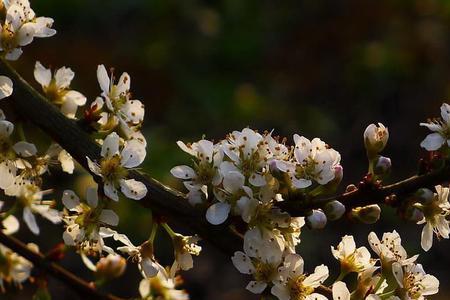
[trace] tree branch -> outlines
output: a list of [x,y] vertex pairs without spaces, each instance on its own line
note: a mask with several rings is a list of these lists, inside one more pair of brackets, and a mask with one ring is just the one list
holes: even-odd
[[[364,206],[372,204],[387,204],[391,206],[398,206],[404,198],[412,194],[421,188],[432,188],[436,185],[450,180],[450,167],[444,167],[440,169],[426,174],[413,176],[395,183],[377,188],[374,186],[363,187],[350,192],[346,192],[341,194],[323,198],[319,198],[306,201],[292,199],[276,204],[281,208],[294,216],[303,216],[308,210],[320,208],[325,204],[333,200],[337,200],[343,203],[346,207],[347,211],[351,210],[352,208]],[[392,202],[386,198],[395,194]]]
[[[51,137],[67,151],[88,171],[87,156],[93,160],[100,160],[100,148],[86,132],[82,130],[76,122],[67,118],[43,96],[32,87],[4,60],[0,60],[0,66],[1,74],[10,77],[14,84],[14,92],[10,100],[17,113],[25,119],[30,121]],[[143,206],[150,209],[155,213],[165,217],[199,235],[213,245],[230,255],[239,249],[242,243],[242,238],[234,233],[228,226],[213,226],[207,222],[204,212],[193,207],[189,204],[184,194],[165,186],[156,180],[143,175],[135,171],[131,171],[128,176],[142,182],[146,185],[148,192],[146,197],[137,202]]]
[[59,265],[46,259],[46,258],[43,254],[35,252],[30,249],[23,243],[14,237],[6,235],[0,231],[0,243],[4,245],[25,258],[29,261],[32,262],[35,267],[45,271],[45,272],[62,281],[68,285],[80,294],[84,296],[88,299],[115,300],[124,300],[111,294],[104,294],[97,290],[94,286],[83,280]]

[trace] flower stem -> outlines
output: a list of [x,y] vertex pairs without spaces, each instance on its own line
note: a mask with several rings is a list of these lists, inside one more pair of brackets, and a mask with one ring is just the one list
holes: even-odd
[[161,223],[161,226],[164,228],[171,238],[175,237],[176,235],[176,234],[170,227],[167,223]]

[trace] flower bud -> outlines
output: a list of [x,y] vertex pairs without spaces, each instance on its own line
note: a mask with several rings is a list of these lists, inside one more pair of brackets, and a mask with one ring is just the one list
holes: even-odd
[[373,158],[384,149],[387,143],[389,136],[388,130],[382,123],[378,123],[378,126],[374,124],[370,124],[366,129],[364,133],[364,141],[367,152],[369,159]]
[[378,156],[378,157],[375,164],[374,170],[374,174],[377,175],[384,175],[390,172],[392,164],[391,163],[391,159],[387,157],[382,156]]
[[119,277],[124,273],[126,266],[126,259],[119,255],[110,254],[107,256],[102,258],[97,262],[96,267],[96,275],[101,278],[107,279],[108,280]]
[[422,188],[418,190],[417,191],[415,194],[420,202],[425,203],[430,202],[434,197],[434,192],[429,189],[426,188]]
[[320,210],[312,210],[311,214],[306,217],[306,224],[312,229],[323,229],[325,226],[327,222],[327,218],[325,214],[322,210],[318,209]]
[[352,217],[357,220],[365,224],[373,224],[377,222],[379,220],[381,212],[381,208],[378,205],[374,204],[375,205],[370,205],[362,207],[354,208],[352,211]]
[[345,206],[340,202],[336,200],[329,202],[323,207],[323,209],[327,217],[330,221],[338,220],[342,217],[346,210]]

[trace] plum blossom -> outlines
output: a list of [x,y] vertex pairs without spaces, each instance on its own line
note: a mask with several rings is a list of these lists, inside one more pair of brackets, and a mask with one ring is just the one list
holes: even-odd
[[139,100],[135,100],[131,99],[130,89],[131,79],[127,72],[122,73],[116,85],[114,82],[114,76],[109,77],[104,65],[99,65],[97,69],[97,78],[102,92],[101,97],[99,97],[91,104],[91,108],[95,108],[95,110],[100,111],[100,118],[98,122],[102,130],[113,130],[118,124],[123,134],[128,138],[133,132],[138,130],[142,124],[145,112],[143,103]]
[[408,258],[407,252],[401,244],[401,238],[399,234],[395,230],[392,232],[388,232],[384,233],[381,240],[380,240],[374,232],[371,232],[368,237],[368,241],[373,251],[377,254],[381,261],[382,265],[386,267],[394,262],[398,262],[403,265],[407,264],[412,263],[417,259],[418,255]]
[[193,205],[203,202],[203,200],[208,198],[208,185],[212,183],[217,183],[220,179],[217,169],[222,161],[223,157],[223,153],[218,146],[207,140],[201,140],[191,144],[186,144],[179,140],[177,144],[182,150],[194,157],[194,168],[184,165],[177,166],[171,169],[171,174],[175,177],[183,180],[183,183],[188,190],[188,200]]
[[172,238],[175,254],[175,259],[172,266],[170,270],[170,275],[173,279],[176,273],[180,270],[188,270],[193,268],[193,260],[192,255],[198,256],[202,248],[196,244],[201,239],[196,236],[184,236],[180,234],[175,234]]
[[17,190],[17,194],[15,196],[17,200],[23,209],[23,219],[32,233],[38,235],[40,231],[34,214],[38,214],[40,215],[54,224],[57,224],[61,222],[61,217],[59,211],[53,208],[55,204],[55,202],[51,200],[44,200],[43,197],[51,191],[49,190],[43,191],[37,186],[29,182],[24,182],[24,184],[21,188]]
[[[33,265],[32,263],[23,257],[14,252],[10,249],[1,244],[0,245],[0,290],[5,293],[5,283],[12,284],[20,288],[25,281],[29,279]],[[32,243],[26,245],[31,250],[38,253],[39,249],[37,245]]]
[[423,211],[424,216],[422,220],[418,222],[418,224],[426,224],[422,230],[421,243],[423,250],[428,251],[432,247],[433,241],[433,234],[435,233],[438,237],[448,239],[450,231],[449,224],[446,218],[450,212],[450,203],[448,202],[449,194],[449,188],[438,185],[435,188],[437,193],[434,193],[433,197],[424,203],[414,205]]
[[278,280],[278,268],[282,263],[282,252],[276,243],[270,242],[270,239],[263,239],[260,232],[257,228],[247,231],[244,237],[244,252],[240,251],[235,252],[231,260],[240,273],[253,275],[254,280],[249,282],[246,288],[253,293],[257,294],[261,293],[266,289],[268,285],[274,283],[274,281]]
[[340,261],[342,271],[347,273],[352,272],[356,272],[358,273],[372,267],[375,263],[366,247],[356,248],[355,242],[353,236],[345,235],[342,240],[335,249],[332,245],[331,247],[331,251],[334,257]]
[[169,278],[164,276],[160,271],[156,276],[149,278],[142,279],[139,285],[139,292],[142,299],[147,300],[159,299],[162,300],[189,300],[189,296],[187,292],[183,290],[177,288],[182,282],[181,277]]
[[52,77],[51,70],[46,68],[38,61],[35,63],[34,76],[37,82],[41,85],[44,92],[47,97],[51,102],[60,107],[62,113],[69,118],[75,118],[78,106],[86,105],[86,97],[77,91],[70,89],[70,84],[76,74],[69,68],[63,67],[56,70]]
[[154,256],[153,249],[153,244],[149,241],[145,242],[139,246],[135,246],[129,239],[128,237],[122,234],[113,234],[114,239],[119,241],[125,246],[118,247],[117,250],[124,253],[128,254],[132,261],[138,264],[138,267],[141,273],[144,278],[149,278],[157,276],[159,273],[166,278],[169,276],[163,266],[158,263]]
[[65,231],[63,234],[63,239],[66,245],[76,247],[84,253],[101,253],[105,251],[110,253],[114,251],[105,245],[103,239],[103,234],[108,226],[117,226],[119,222],[119,218],[113,210],[109,209],[104,209],[102,204],[99,201],[97,187],[89,187],[86,192],[86,202],[81,202],[78,196],[72,190],[65,190],[63,193],[62,201],[66,209],[63,214],[63,220],[65,224]]
[[0,25],[1,34],[0,37],[0,49],[3,53],[4,57],[9,60],[17,60],[23,52],[21,48],[31,43],[35,37],[40,38],[51,37],[57,32],[51,28],[53,24],[53,19],[46,17],[36,17],[35,13],[31,8],[28,0],[5,0],[3,3],[5,8],[6,16],[3,15],[4,23]]
[[435,277],[426,273],[423,268],[421,264],[413,264],[403,265],[403,266],[399,263],[393,263],[392,268],[393,273],[396,280],[400,288],[400,293],[403,300],[423,300],[427,297],[423,297],[431,295],[438,293],[439,287],[439,280]]
[[329,274],[328,267],[323,265],[317,266],[312,274],[308,275],[304,274],[304,262],[301,256],[294,254],[288,254],[284,260],[283,266],[280,267],[278,271],[279,272],[278,279],[274,281],[274,285],[271,290],[271,293],[276,296],[280,300],[295,300],[299,299],[312,300],[326,300],[327,298],[321,294],[315,293],[315,289],[318,287],[328,278]]
[[296,134],[294,137],[295,146],[294,151],[294,159],[291,161],[278,161],[277,165],[280,170],[288,173],[294,187],[300,189],[307,188],[313,184],[313,180],[319,184],[324,185],[332,181],[335,177],[335,168],[339,166],[341,156],[337,151],[327,146],[323,141],[318,138],[314,138],[312,141],[302,136]]
[[424,148],[428,151],[435,151],[439,149],[445,145],[450,146],[450,129],[449,125],[450,119],[450,107],[447,103],[443,103],[440,109],[441,111],[441,119],[433,119],[426,123],[420,123],[420,126],[426,127],[433,132],[427,135],[425,139],[421,142],[420,146]]
[[140,142],[133,140],[127,141],[123,147],[120,146],[120,137],[114,132],[106,137],[103,143],[101,153],[101,158],[99,162],[94,162],[87,156],[89,168],[93,173],[101,177],[104,184],[103,188],[106,196],[115,201],[119,200],[117,188],[120,188],[121,192],[128,198],[136,200],[142,199],[147,193],[147,188],[143,183],[132,179],[126,179],[129,169],[139,166],[145,158],[145,150]]

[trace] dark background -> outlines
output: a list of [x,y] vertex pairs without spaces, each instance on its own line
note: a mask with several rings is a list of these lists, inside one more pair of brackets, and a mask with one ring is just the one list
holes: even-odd
[[[308,137],[320,137],[341,153],[344,170],[344,185],[361,179],[367,167],[362,137],[365,127],[372,122],[383,122],[389,129],[391,138],[384,154],[392,158],[394,167],[389,182],[416,173],[418,159],[425,155],[418,145],[428,132],[418,124],[432,116],[439,116],[439,105],[448,98],[450,91],[450,2],[434,0],[324,1],[288,1],[226,0],[218,1],[88,0],[40,0],[31,2],[38,14],[53,17],[58,34],[51,39],[39,40],[24,48],[24,55],[14,64],[22,75],[31,82],[35,60],[54,67],[69,66],[77,73],[71,87],[82,92],[92,101],[100,92],[96,77],[96,66],[101,63],[114,68],[117,75],[126,70],[131,75],[133,96],[146,104],[145,132],[149,145],[144,169],[147,173],[169,185],[181,188],[180,184],[170,176],[169,169],[175,165],[189,162],[189,158],[175,144],[176,140],[194,141],[203,137],[219,140],[228,132],[248,126],[261,130],[267,129],[290,138],[295,132]],[[441,294],[432,299],[447,299],[450,284],[449,255],[449,241],[437,242],[429,253],[420,252],[420,226],[398,220],[390,209],[384,209],[380,224],[369,226],[340,221],[320,232],[304,230],[299,251],[305,258],[307,271],[312,271],[317,264],[326,263],[335,271],[330,277],[334,280],[337,267],[328,247],[337,244],[343,234],[354,234],[359,245],[367,245],[367,234],[374,229],[378,234],[395,229],[399,231],[410,254],[421,253],[419,260],[430,273],[437,275],[441,282]],[[249,278],[238,274],[227,257],[203,243],[204,251],[195,261],[195,269],[185,273],[185,288],[190,291],[193,299],[258,299],[243,289]],[[133,201],[120,201],[119,206],[120,230],[128,234],[136,244],[145,239],[150,231],[150,216]],[[130,265],[125,276],[104,288],[124,297],[136,296],[139,279],[135,266]],[[26,228],[22,228],[20,235],[25,241],[37,241],[45,252],[60,239],[62,230],[39,219],[44,230],[39,238],[31,236]],[[58,187],[53,197],[59,199],[64,188],[83,186],[86,177],[73,182],[73,177],[61,175],[54,185]],[[56,281],[51,281],[50,287],[55,299],[78,299],[70,289]],[[170,263],[170,245],[162,232],[156,250],[163,262]],[[75,272],[85,272],[75,256],[70,255],[62,263]],[[33,288],[26,285],[22,297],[28,298]],[[13,292],[0,298],[11,299]]]

